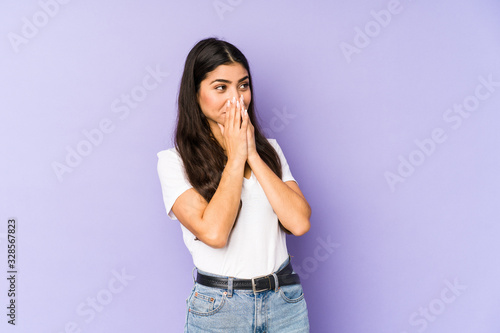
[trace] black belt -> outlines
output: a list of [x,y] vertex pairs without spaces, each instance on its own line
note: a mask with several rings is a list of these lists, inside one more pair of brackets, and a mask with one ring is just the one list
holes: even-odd
[[[276,285],[274,276],[271,274],[269,275],[261,276],[250,279],[241,279],[233,278],[233,289],[238,289],[253,290],[255,293],[275,289]],[[284,268],[276,273],[278,280],[278,286],[287,285],[300,284],[300,279],[298,274],[292,273],[293,269],[290,261]],[[213,287],[224,289],[228,289],[228,278],[221,278],[202,274],[198,272],[196,282],[204,286]]]

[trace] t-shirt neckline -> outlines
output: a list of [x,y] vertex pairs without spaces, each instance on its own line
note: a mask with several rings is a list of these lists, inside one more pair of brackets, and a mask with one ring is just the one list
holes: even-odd
[[246,181],[251,181],[253,178],[253,172],[252,170],[250,176],[247,180],[247,178],[243,176],[245,182]]

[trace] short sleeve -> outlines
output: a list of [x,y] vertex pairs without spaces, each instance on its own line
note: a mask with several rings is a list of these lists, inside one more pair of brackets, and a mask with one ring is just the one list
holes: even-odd
[[285,157],[281,148],[277,142],[276,139],[268,139],[269,143],[271,144],[278,154],[281,162],[282,168],[282,180],[283,182],[290,181],[294,181],[298,183],[293,176],[290,170],[290,168]]
[[163,199],[168,216],[173,220],[177,220],[177,218],[172,211],[172,207],[178,197],[187,190],[193,187],[190,183],[185,173],[184,167],[180,156],[175,148],[162,151],[157,154],[158,158],[158,162],[157,169],[162,189]]

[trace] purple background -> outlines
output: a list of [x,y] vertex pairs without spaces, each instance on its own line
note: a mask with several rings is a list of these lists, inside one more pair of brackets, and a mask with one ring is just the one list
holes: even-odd
[[[0,5],[1,49],[0,180],[0,239],[2,275],[6,272],[6,227],[9,216],[18,219],[18,270],[17,326],[6,324],[7,280],[0,279],[1,332],[181,332],[184,323],[185,301],[192,286],[192,258],[182,242],[180,226],[166,216],[156,169],[156,152],[171,147],[176,114],[176,97],[186,54],[199,39],[214,35],[232,42],[248,56],[254,79],[254,95],[263,128],[280,143],[293,172],[313,209],[311,232],[300,238],[287,238],[295,266],[301,271],[313,332],[441,332],[500,332],[499,205],[500,84],[485,86],[481,80],[500,82],[500,3],[492,0],[464,1],[272,1],[73,1],[55,6],[55,0],[3,1]],[[79,147],[86,155],[58,180],[53,163],[64,164],[69,150]],[[150,91],[141,88],[150,68],[169,73]],[[93,136],[96,144],[90,144],[84,133],[97,127],[108,120],[108,133]],[[135,105],[127,112],[122,97],[134,93]],[[472,111],[460,116],[452,109],[465,103]],[[388,171],[400,180],[391,187],[385,176]],[[428,142],[437,127],[438,144]],[[127,277],[121,282],[114,277],[121,272]],[[341,50],[358,46],[350,55]],[[410,158],[417,167],[403,166]]]

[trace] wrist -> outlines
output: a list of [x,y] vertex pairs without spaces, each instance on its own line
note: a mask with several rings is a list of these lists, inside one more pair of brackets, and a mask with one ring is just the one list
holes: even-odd
[[225,168],[236,169],[243,169],[245,165],[246,162],[247,161],[241,158],[228,158]]
[[253,154],[249,154],[247,160],[249,165],[251,166],[256,163],[261,159],[259,154],[256,152]]

